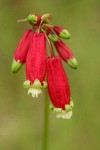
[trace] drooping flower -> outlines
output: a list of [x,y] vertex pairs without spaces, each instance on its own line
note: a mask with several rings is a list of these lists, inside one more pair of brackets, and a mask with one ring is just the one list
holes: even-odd
[[69,34],[68,29],[67,31],[64,27],[54,26],[53,29],[59,37],[63,38],[64,39],[69,39],[70,37],[70,32]]
[[[28,88],[28,94],[32,94],[32,97],[38,97],[41,93],[42,95],[42,89],[47,87],[47,84],[45,80],[46,72],[47,74],[48,90],[53,106],[49,107],[52,111],[57,113],[57,118],[59,118],[70,119],[72,115],[72,111],[73,103],[70,97],[70,87],[67,76],[65,72],[63,67],[61,58],[66,62],[73,68],[76,69],[77,67],[77,62],[72,52],[68,46],[61,40],[61,38],[66,39],[70,38],[70,35],[68,31],[62,27],[52,25],[51,22],[52,19],[51,14],[45,14],[41,16],[36,14],[32,14],[30,15],[24,19],[18,20],[18,22],[22,22],[27,21],[32,25],[32,30],[27,30],[21,40],[15,52],[12,67],[12,72],[15,73],[19,70],[22,65],[22,64],[26,63],[26,80],[24,83],[24,88]],[[51,56],[47,58],[46,42],[47,40],[50,51]],[[55,56],[54,50],[52,44],[53,43],[60,56]]]
[[30,46],[26,59],[26,76],[27,80],[24,82],[24,86],[25,88],[29,88],[28,93],[29,95],[31,92],[32,96],[33,97],[38,97],[39,94],[42,94],[42,90],[41,89],[46,87],[47,85],[46,81],[45,83],[46,67],[46,39],[43,33],[35,33],[32,35],[32,39],[30,45]]
[[72,115],[72,107],[73,105],[71,101],[70,100],[70,88],[69,84],[68,79],[64,70],[63,67],[60,57],[56,57],[58,56],[54,57],[48,57],[47,62],[47,75],[48,89],[49,95],[52,102],[54,106],[55,107],[51,107],[51,111],[52,110],[56,112],[57,112],[57,117],[60,118],[60,117],[66,119],[70,119]]
[[68,63],[68,65],[74,69],[77,69],[77,61],[73,54],[71,50],[63,41],[59,39],[60,40],[57,40],[54,44],[56,48],[56,49],[58,52],[60,56],[64,61]]
[[48,38],[53,42],[56,42],[58,40],[58,36],[61,38],[65,39],[69,39],[70,38],[70,34],[69,31],[64,28],[65,27],[56,26],[52,27],[54,26],[51,27],[51,25],[47,31]]
[[54,26],[52,30],[51,28],[46,31],[48,32],[46,32],[48,37],[54,44],[56,48],[56,49],[58,52],[60,56],[64,61],[68,63],[68,65],[74,69],[77,69],[77,61],[73,54],[71,50],[59,37],[66,38],[66,39],[70,37],[70,36],[69,32],[61,27],[55,26]]
[[11,69],[13,73],[14,73],[18,72],[22,65],[23,64],[24,64],[26,60],[26,56],[30,45],[30,41],[32,36],[32,30],[27,30],[24,34],[20,42],[19,43],[14,55],[13,61]]

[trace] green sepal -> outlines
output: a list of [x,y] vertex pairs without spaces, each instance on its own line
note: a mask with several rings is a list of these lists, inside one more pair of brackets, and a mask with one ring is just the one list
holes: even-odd
[[70,39],[71,35],[70,35],[69,31],[68,31],[65,29],[61,31],[59,35],[61,38],[66,39]]
[[31,84],[30,80],[26,80],[23,84],[23,87],[25,88],[29,88],[40,89],[38,88],[42,89],[47,87],[47,83],[44,81],[42,85],[41,83],[37,78],[31,86],[30,82]]
[[58,40],[58,36],[55,34],[56,35],[50,34],[48,35],[49,39],[53,42],[56,42]]
[[57,113],[56,116],[57,118],[70,119],[72,116],[72,112],[73,114],[72,109],[74,105],[72,99],[72,98],[69,99],[71,100],[70,103],[65,105],[65,110],[64,110],[61,108],[57,108],[51,105],[50,106],[50,110],[53,112]]
[[51,104],[49,108],[50,108],[51,111],[54,111],[54,106]]
[[76,58],[72,57],[74,58],[70,58],[68,61],[68,64],[71,68],[76,69],[78,68],[78,64]]
[[52,112],[61,113],[66,113],[72,111],[72,109],[74,106],[74,104],[72,100],[71,99],[70,104],[66,104],[65,106],[65,110],[62,110],[62,108],[56,108],[52,105],[50,105],[50,109]]
[[23,84],[23,87],[26,88],[30,88],[30,80],[26,80]]
[[27,17],[27,21],[32,25],[36,24],[37,20],[37,17],[34,15],[30,15]]
[[57,112],[62,113],[62,108],[56,108],[52,105],[50,105],[50,110],[54,112],[56,112],[59,113]]
[[17,62],[14,58],[11,68],[11,70],[13,73],[17,73],[20,69],[22,66],[22,62],[21,64],[19,59]]
[[74,105],[72,98],[70,98],[70,105],[73,109]]

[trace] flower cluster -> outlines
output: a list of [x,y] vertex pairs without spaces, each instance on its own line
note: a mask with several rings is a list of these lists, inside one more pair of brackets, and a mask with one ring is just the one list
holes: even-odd
[[[63,42],[61,38],[65,39],[69,39],[70,38],[70,34],[65,28],[51,25],[52,18],[50,14],[46,14],[41,16],[36,14],[32,14],[27,17],[27,18],[23,20],[19,20],[19,22],[27,21],[32,25],[32,29],[27,30],[24,34],[20,42],[19,43],[14,55],[13,61],[11,69],[13,73],[14,73],[18,72],[21,67],[25,62],[26,66],[26,80],[23,84],[25,88],[28,88],[28,94],[32,94],[32,97],[37,97],[42,94],[42,89],[47,87],[48,88],[48,92],[53,105],[49,106],[52,111],[57,113],[57,118],[59,118],[70,119],[72,115],[73,102],[71,98],[70,91],[70,87],[67,76],[64,70],[62,63],[62,59],[71,67],[74,69],[78,68],[77,67],[77,62],[72,52],[68,46]],[[46,43],[49,43],[48,44],[50,51],[51,56],[48,56],[47,51]],[[59,55],[60,56],[55,56],[54,50],[53,48],[54,46],[57,51]]]

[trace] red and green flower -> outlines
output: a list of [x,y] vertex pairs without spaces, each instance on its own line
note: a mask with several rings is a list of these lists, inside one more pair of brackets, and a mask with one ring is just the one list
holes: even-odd
[[[13,73],[14,73],[18,72],[22,65],[25,64],[26,66],[26,80],[24,83],[24,88],[28,88],[28,94],[32,94],[32,97],[37,97],[42,94],[42,89],[47,87],[50,98],[53,105],[49,107],[52,111],[57,113],[57,118],[70,119],[72,115],[73,101],[72,103],[70,87],[69,83],[68,78],[62,64],[62,59],[70,65],[73,69],[77,69],[77,62],[72,52],[68,46],[61,40],[61,38],[65,39],[69,39],[70,38],[70,34],[65,28],[51,25],[52,18],[50,14],[45,14],[41,16],[36,14],[32,14],[27,17],[27,18],[23,20],[19,20],[19,22],[27,21],[32,25],[32,29],[27,30],[24,34],[15,52],[11,69]],[[51,56],[48,56],[47,47],[47,42],[50,49]],[[54,46],[57,51],[59,55],[60,56],[56,56],[54,50]]]

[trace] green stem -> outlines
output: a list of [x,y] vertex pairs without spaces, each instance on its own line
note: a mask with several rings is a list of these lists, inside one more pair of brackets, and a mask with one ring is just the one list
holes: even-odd
[[48,131],[49,127],[48,129],[49,125],[49,105],[48,94],[46,93],[44,104],[44,108],[45,106],[44,111],[44,127],[43,140],[43,150],[48,150]]

